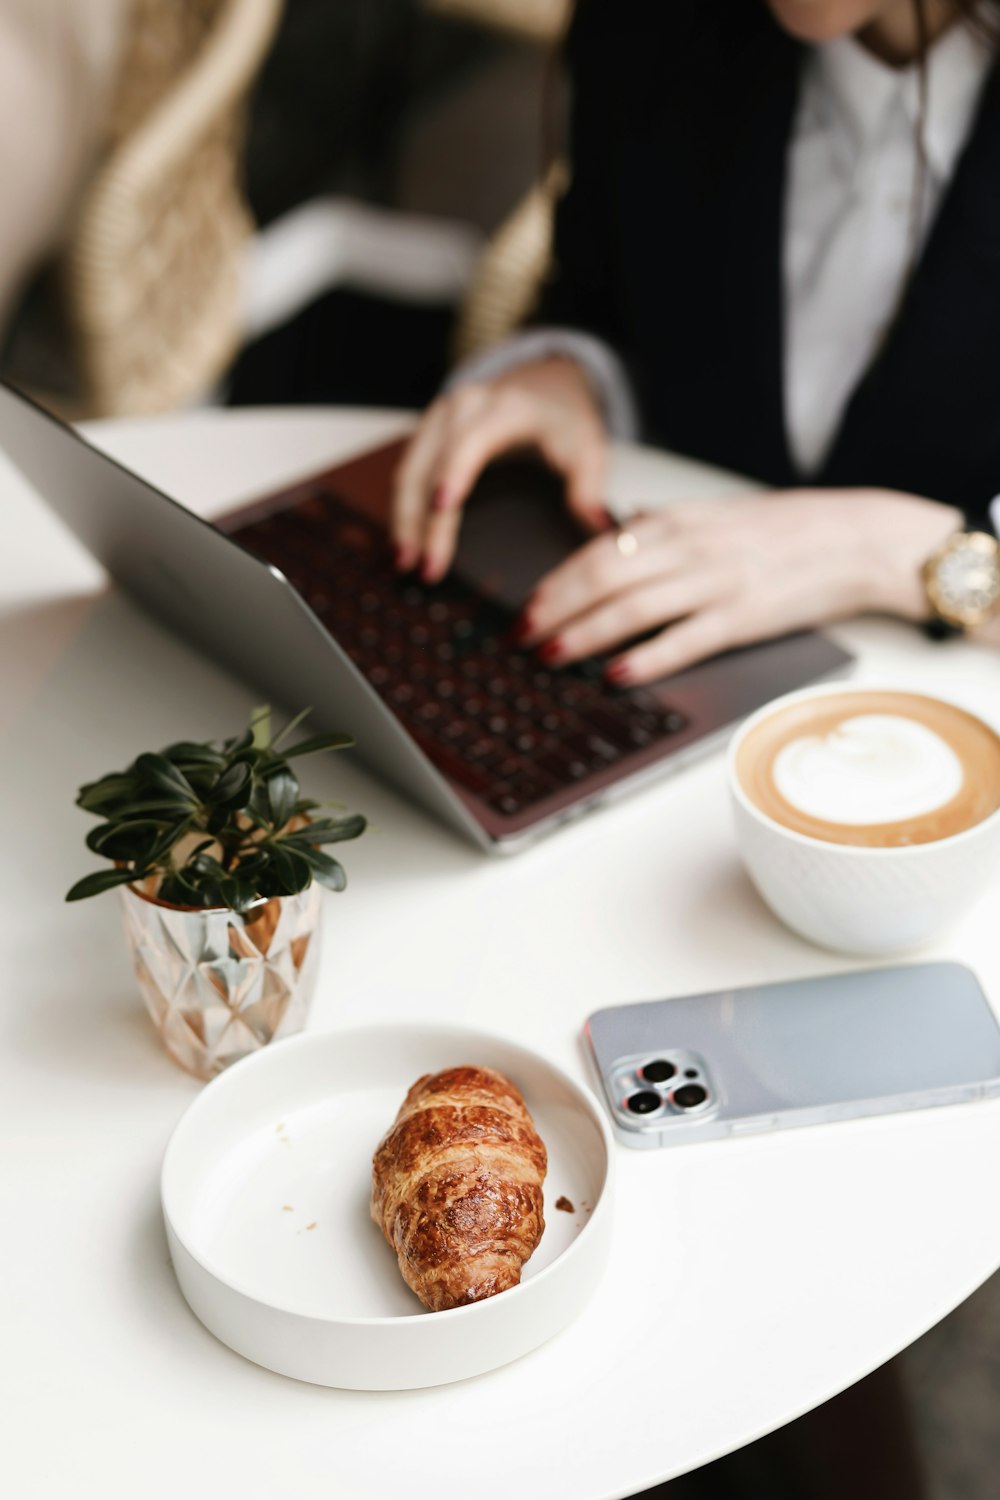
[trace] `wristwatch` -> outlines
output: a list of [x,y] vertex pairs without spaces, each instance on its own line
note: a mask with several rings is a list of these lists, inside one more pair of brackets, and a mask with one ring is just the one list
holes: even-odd
[[949,537],[924,563],[922,572],[928,600],[934,617],[953,629],[964,630],[983,624],[1000,610],[1000,545],[996,537],[981,531],[958,531]]

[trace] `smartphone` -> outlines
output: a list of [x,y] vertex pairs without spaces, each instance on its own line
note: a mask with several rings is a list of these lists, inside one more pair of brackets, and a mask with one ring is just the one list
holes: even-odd
[[869,970],[603,1008],[589,1017],[584,1032],[618,1140],[631,1147],[666,1146],[1000,1096],[1000,1027],[974,973],[958,963],[937,962]]

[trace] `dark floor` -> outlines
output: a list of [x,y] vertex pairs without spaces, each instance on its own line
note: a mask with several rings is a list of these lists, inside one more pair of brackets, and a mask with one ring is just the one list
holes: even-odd
[[1000,1273],[891,1363],[816,1411],[720,1461],[644,1493],[640,1500],[844,1500],[993,1500],[1000,1492]]
[[1000,1494],[1000,1272],[942,1322],[903,1353],[899,1360],[904,1390],[910,1402],[918,1447],[927,1475],[929,1500],[992,1500]]

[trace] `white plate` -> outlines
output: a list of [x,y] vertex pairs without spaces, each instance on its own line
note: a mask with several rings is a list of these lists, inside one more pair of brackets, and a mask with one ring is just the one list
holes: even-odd
[[[553,1336],[580,1311],[604,1270],[610,1239],[613,1146],[608,1125],[594,1096],[540,1056],[512,1042],[472,1030],[413,1026],[302,1036],[281,1042],[239,1063],[210,1083],[184,1114],[169,1143],[162,1171],[162,1204],[175,1271],[187,1302],[206,1327],[231,1348],[271,1370],[320,1384],[356,1389],[405,1389],[440,1384],[484,1372],[518,1357]],[[519,1086],[548,1152],[544,1235],[516,1287],[476,1305],[434,1313],[426,1312],[401,1279],[395,1256],[369,1215],[371,1157],[411,1084],[422,1074],[468,1063],[499,1069]],[[555,1207],[559,1198],[570,1201],[572,1212]]]

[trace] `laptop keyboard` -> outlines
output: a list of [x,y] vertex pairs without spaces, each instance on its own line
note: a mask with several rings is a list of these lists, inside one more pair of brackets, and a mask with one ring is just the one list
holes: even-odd
[[395,573],[390,547],[380,526],[328,491],[320,491],[291,507],[239,528],[232,534],[250,551],[279,567],[438,769],[503,815],[511,817],[683,729],[686,719],[643,690],[615,691],[604,682],[602,662],[596,659],[553,670],[511,641],[512,615],[452,575],[430,588]]

